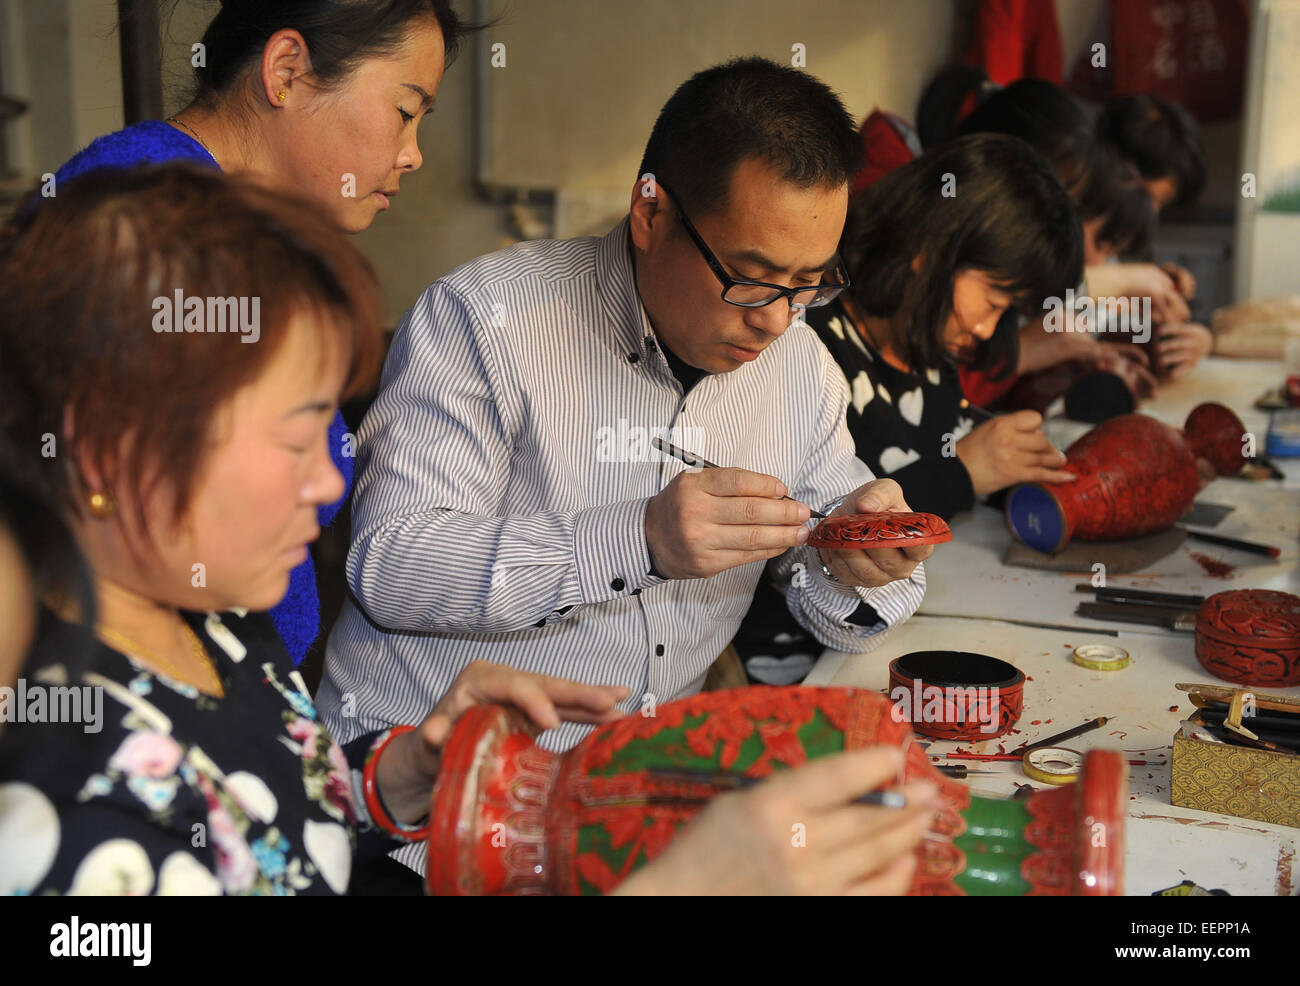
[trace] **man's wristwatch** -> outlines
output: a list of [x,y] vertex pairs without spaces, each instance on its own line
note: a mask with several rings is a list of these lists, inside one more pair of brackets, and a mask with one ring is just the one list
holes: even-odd
[[[826,507],[822,512],[829,516],[842,505],[846,496],[842,496]],[[824,563],[821,563],[821,557],[819,552],[818,558],[824,576],[830,581],[836,584],[842,584],[830,571]]]

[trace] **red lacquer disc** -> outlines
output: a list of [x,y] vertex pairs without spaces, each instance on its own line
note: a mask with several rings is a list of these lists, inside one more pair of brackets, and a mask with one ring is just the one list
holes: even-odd
[[884,513],[870,513],[827,518],[817,525],[810,534],[807,544],[812,547],[832,549],[867,549],[935,544],[952,540],[952,533],[944,520],[936,515],[919,512],[888,512]]

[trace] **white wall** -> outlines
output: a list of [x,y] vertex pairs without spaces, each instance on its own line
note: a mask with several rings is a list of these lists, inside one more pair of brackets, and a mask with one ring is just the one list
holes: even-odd
[[[698,69],[735,55],[754,53],[789,62],[793,43],[805,45],[807,68],[841,93],[855,117],[879,106],[911,117],[923,86],[936,69],[954,57],[955,13],[961,5],[951,0],[656,0],[488,0],[503,22],[483,39],[506,43],[507,65],[490,76],[492,171],[497,178],[561,188],[565,202],[589,216],[604,216],[627,196],[654,115],[676,85]],[[6,92],[31,101],[32,111],[10,128],[11,146],[29,177],[52,169],[94,137],[123,125],[114,0],[0,0],[0,57]],[[505,208],[482,201],[475,192],[474,73],[480,48],[471,42],[445,77],[434,118],[423,126],[424,168],[403,182],[403,196],[357,242],[372,256],[386,285],[391,319],[396,320],[429,282],[456,265],[512,241]],[[167,113],[180,109],[190,88],[189,50],[217,9],[216,0],[178,0],[164,33],[163,78]],[[1057,0],[1067,66],[1095,40],[1102,0]],[[1236,173],[1236,131],[1210,142],[1224,176]],[[473,16],[474,0],[454,0],[463,15]]]
[[0,0],[0,64],[3,68],[4,93],[29,103],[29,112],[9,125],[9,148],[12,161],[24,175],[35,176],[54,169],[74,151],[100,135],[123,127],[119,46],[116,32],[117,12],[115,0]]

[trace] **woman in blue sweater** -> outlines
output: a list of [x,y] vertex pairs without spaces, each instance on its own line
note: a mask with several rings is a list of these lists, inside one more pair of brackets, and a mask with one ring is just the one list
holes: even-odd
[[[196,67],[197,91],[191,105],[166,121],[147,121],[95,140],[56,171],[55,187],[93,169],[183,160],[245,176],[312,200],[346,233],[365,230],[398,192],[402,176],[421,167],[416,127],[431,106],[445,69],[470,27],[460,22],[447,0],[380,0],[347,4],[318,0],[290,0],[269,5],[261,0],[226,0],[202,38],[203,66]],[[295,665],[301,662],[320,631],[320,607],[311,557],[292,570],[288,593],[270,614]],[[331,524],[352,486],[354,442],[340,413],[334,416],[328,434],[331,457],[346,481],[343,498],[318,510],[320,525]]]

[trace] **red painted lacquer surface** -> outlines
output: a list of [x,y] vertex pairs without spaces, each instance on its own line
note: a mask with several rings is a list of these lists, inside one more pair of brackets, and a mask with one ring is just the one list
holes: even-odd
[[[911,726],[916,732],[939,739],[975,742],[996,738],[1009,732],[1019,720],[1023,709],[1024,674],[1018,672],[1015,680],[996,686],[929,686],[922,680],[911,677],[899,667],[899,658],[889,664],[890,695],[895,695],[900,687],[907,692],[909,700],[899,704],[900,714],[908,718],[916,705],[922,721],[912,721]],[[935,688],[942,692],[942,709],[938,709],[938,701],[927,701],[927,688]],[[989,714],[989,706],[993,706],[996,717],[996,728],[985,733],[983,725],[994,717]]]
[[[1098,750],[1087,753],[1079,780],[1069,785],[1036,791],[1026,799],[1025,810],[1031,818],[1023,833],[1024,844],[1032,848],[1020,866],[1020,876],[1030,885],[1029,896],[1097,896],[1122,894],[1124,827],[1127,808],[1127,767],[1120,752]],[[968,863],[964,853],[952,842],[927,837],[918,851],[918,866],[910,894],[930,896],[952,896],[964,894],[957,881]],[[969,794],[964,801],[945,806],[931,831],[954,840],[965,832],[965,821],[961,814],[970,804]]]
[[1210,596],[1202,604],[1197,613],[1195,653],[1200,663],[1215,676],[1236,683],[1254,686],[1288,687],[1300,684],[1300,597],[1289,593],[1266,590],[1232,590]]
[[[941,788],[941,807],[931,830],[949,836],[963,831],[963,811],[970,807],[969,788],[936,772],[906,725],[893,719],[891,702],[876,693],[852,689],[756,688],[707,693],[660,706],[653,717],[634,715],[599,728],[571,751],[559,756],[536,747],[519,714],[497,706],[474,708],[461,717],[447,743],[432,802],[427,887],[436,894],[577,893],[583,884],[604,891],[615,888],[634,866],[659,855],[715,789],[703,782],[663,779],[642,769],[608,773],[614,759],[666,730],[686,728],[681,760],[714,756],[723,767],[735,763],[742,744],[752,753],[744,775],[758,777],[801,764],[809,757],[798,732],[816,716],[840,734],[846,750],[887,743],[905,750],[905,780],[924,778]],[[945,893],[948,869],[929,858],[925,847],[912,893]],[[1056,820],[1056,801],[1068,791],[1043,792],[1043,827],[1026,837],[1048,840],[1052,833],[1077,830],[1068,819]],[[598,832],[606,851],[581,850],[579,832]],[[1119,815],[1106,817],[1122,828],[1123,797],[1114,799]],[[1086,800],[1082,807],[1097,812],[1109,809]],[[1044,889],[1058,876],[1043,876]],[[755,740],[762,753],[752,759]]]
[[887,512],[825,518],[810,534],[807,544],[812,547],[834,549],[856,549],[935,544],[952,540],[952,534],[944,519],[932,514],[919,512]]
[[1244,427],[1234,413],[1221,405],[1206,403],[1190,412],[1183,433],[1143,414],[1129,414],[1110,419],[1084,435],[1068,449],[1065,469],[1077,475],[1073,482],[1040,487],[1057,502],[1065,521],[1066,542],[1073,536],[1084,540],[1116,540],[1141,536],[1170,528],[1191,506],[1198,489],[1197,456],[1207,459],[1222,476],[1237,472],[1242,465]]

